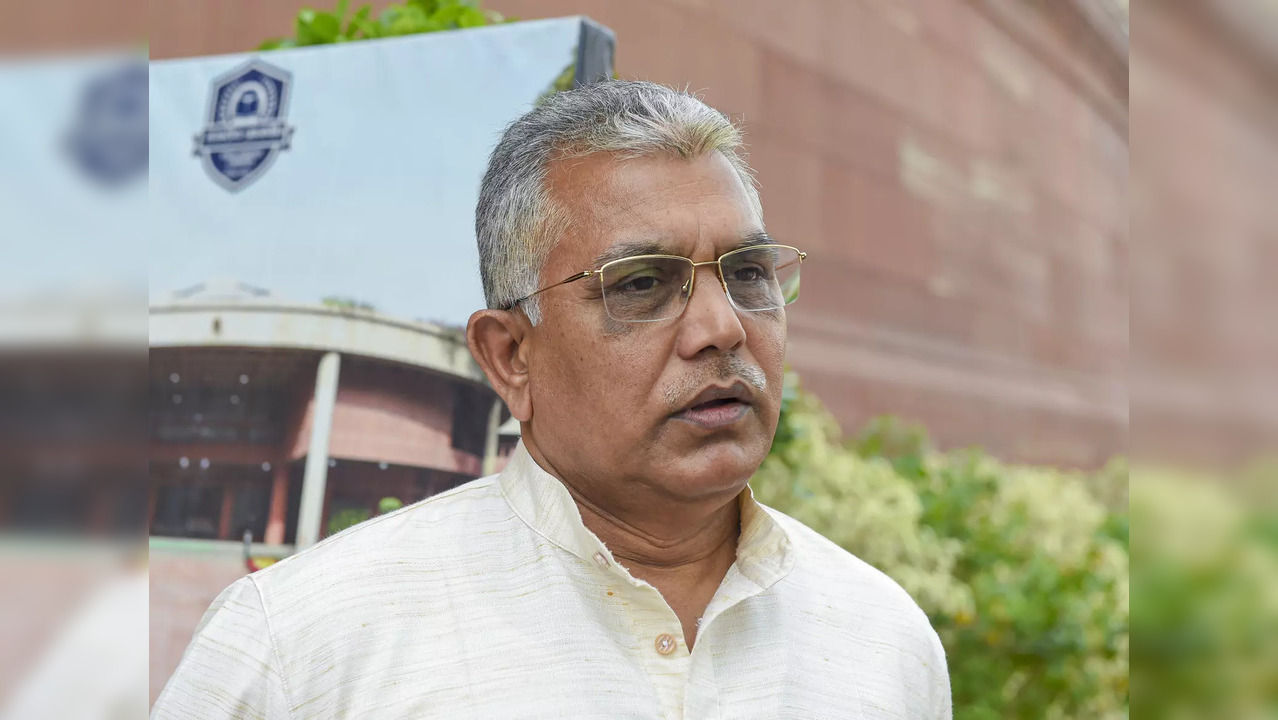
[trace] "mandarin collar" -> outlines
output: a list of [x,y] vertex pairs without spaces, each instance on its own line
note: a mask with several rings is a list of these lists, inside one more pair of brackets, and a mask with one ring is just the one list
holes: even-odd
[[[535,532],[555,545],[588,563],[601,553],[608,561],[615,561],[606,545],[584,525],[578,507],[564,484],[539,465],[519,440],[498,480],[500,491],[517,516]],[[741,573],[765,590],[787,575],[795,563],[794,548],[790,536],[768,509],[755,500],[748,485],[738,497],[741,521],[736,564]]]

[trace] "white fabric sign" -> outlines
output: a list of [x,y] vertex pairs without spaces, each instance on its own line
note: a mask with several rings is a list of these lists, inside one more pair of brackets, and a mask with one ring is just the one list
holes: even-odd
[[263,287],[288,300],[315,302],[328,295],[355,297],[394,317],[461,323],[483,303],[473,229],[474,206],[487,157],[506,124],[530,108],[574,58],[582,19],[566,18],[313,48],[153,62],[150,67],[150,203],[148,224],[151,302],[204,281],[227,279]]

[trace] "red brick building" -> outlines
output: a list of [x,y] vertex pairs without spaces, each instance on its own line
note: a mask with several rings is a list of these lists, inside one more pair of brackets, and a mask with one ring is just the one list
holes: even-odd
[[376,514],[382,498],[395,498],[406,505],[501,468],[518,434],[501,436],[504,408],[470,355],[459,331],[423,323],[394,320],[373,312],[284,302],[261,289],[235,283],[208,283],[176,293],[171,300],[150,308],[150,492],[148,513],[151,542],[152,652],[153,692],[157,692],[175,666],[197,620],[219,590],[247,572],[241,537],[251,532],[254,556],[281,556],[310,545],[335,530]]

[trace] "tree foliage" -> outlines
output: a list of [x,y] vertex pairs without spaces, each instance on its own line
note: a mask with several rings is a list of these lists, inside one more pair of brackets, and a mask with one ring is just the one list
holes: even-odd
[[[976,450],[941,454],[931,448],[923,431],[887,417],[874,422],[858,437],[846,443],[835,421],[813,396],[799,389],[793,376],[789,377],[776,442],[752,484],[759,500],[790,514],[896,579],[928,613],[946,648],[953,688],[956,719],[1126,718],[1128,703],[1128,561],[1125,508],[1107,506],[1092,489],[1103,483],[1083,474],[1045,468],[1008,466]],[[1107,470],[1108,478],[1116,477],[1118,465]]]
[[377,17],[372,16],[372,6],[365,3],[349,15],[349,0],[339,0],[334,10],[328,12],[304,7],[296,16],[293,37],[267,40],[258,47],[261,51],[411,35],[440,31],[478,27],[510,21],[497,12],[483,9],[473,0],[407,0],[401,3],[392,3]]
[[359,524],[373,517],[389,513],[402,508],[404,503],[398,497],[388,496],[379,499],[375,513],[366,508],[357,507],[340,509],[331,514],[325,537],[334,535],[346,529]]

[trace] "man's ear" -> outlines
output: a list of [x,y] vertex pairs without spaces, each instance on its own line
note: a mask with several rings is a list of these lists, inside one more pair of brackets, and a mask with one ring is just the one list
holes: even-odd
[[529,388],[529,378],[525,355],[528,348],[524,345],[529,339],[531,326],[521,312],[489,309],[474,312],[467,323],[466,336],[469,349],[491,384],[518,421],[527,422],[531,419],[533,411]]

